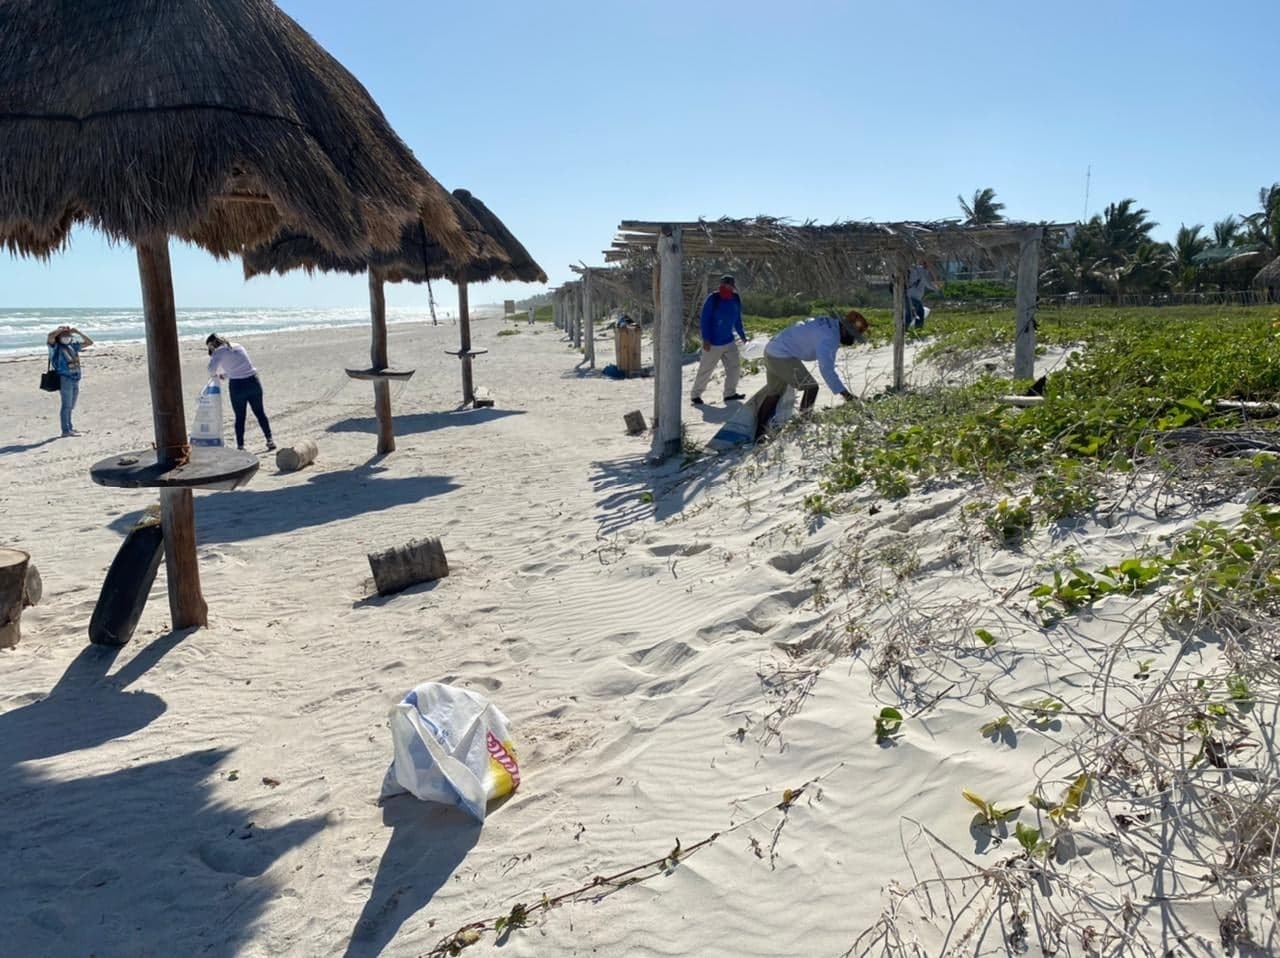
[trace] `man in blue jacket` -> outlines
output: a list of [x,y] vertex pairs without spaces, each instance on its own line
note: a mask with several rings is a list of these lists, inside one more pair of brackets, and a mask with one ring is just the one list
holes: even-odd
[[748,340],[743,326],[741,299],[737,292],[735,278],[729,274],[721,278],[718,290],[707,297],[702,307],[700,318],[701,342],[700,362],[691,391],[692,405],[703,406],[702,392],[708,384],[716,363],[723,363],[725,370],[724,398],[726,402],[743,399],[745,395],[737,392],[740,369],[740,360],[735,336],[744,343]]

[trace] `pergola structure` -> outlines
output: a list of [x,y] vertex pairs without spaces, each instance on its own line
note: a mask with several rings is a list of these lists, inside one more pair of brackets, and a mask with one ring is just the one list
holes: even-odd
[[284,229],[302,230],[335,254],[357,256],[395,243],[405,223],[423,218],[439,241],[455,251],[467,248],[447,194],[401,141],[362,85],[270,0],[224,0],[218,3],[159,3],[143,0],[90,4],[50,4],[41,0],[5,0],[0,12],[0,244],[19,254],[46,257],[66,246],[72,226],[86,224],[136,248],[141,283],[155,447],[119,455],[94,466],[90,477],[101,484],[159,488],[170,611],[174,630],[208,623],[199,581],[192,488],[220,488],[251,476],[259,464],[247,453],[188,445],[168,239],[175,235],[220,256],[234,255]]
[[462,360],[463,407],[475,401],[470,364],[476,353],[471,347],[467,284],[499,278],[510,282],[546,282],[547,276],[501,220],[467,190],[458,189],[448,197],[469,244],[466,253],[451,253],[431,233],[421,220],[404,227],[398,247],[388,250],[377,249],[362,257],[333,255],[307,234],[284,230],[269,242],[245,251],[242,256],[245,279],[271,272],[284,274],[294,270],[343,272],[354,275],[368,272],[371,308],[371,341],[370,366],[366,369],[347,369],[349,377],[374,382],[376,416],[378,424],[377,454],[388,454],[396,449],[391,411],[390,382],[408,380],[414,370],[390,368],[388,359],[384,283],[405,281],[420,283],[443,278],[453,281],[459,290],[460,350],[450,352]]
[[821,293],[844,288],[870,277],[889,277],[892,284],[895,320],[893,337],[894,389],[904,388],[906,276],[913,263],[982,256],[1001,262],[1016,262],[1017,285],[1014,375],[1020,379],[1034,379],[1035,309],[1040,247],[1047,233],[1061,229],[1059,225],[1015,222],[970,226],[955,221],[874,223],[794,224],[771,217],[680,222],[622,221],[605,261],[654,271],[657,326],[654,334],[655,412],[653,458],[660,459],[679,451],[681,426],[681,363],[685,289],[689,263],[698,264],[700,276],[709,270],[740,271],[744,266],[766,285]]

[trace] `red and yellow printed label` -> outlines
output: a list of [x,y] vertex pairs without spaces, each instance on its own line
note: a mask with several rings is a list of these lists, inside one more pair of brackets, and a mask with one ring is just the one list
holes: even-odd
[[495,798],[509,793],[520,785],[520,775],[514,743],[510,741],[501,742],[490,730],[486,735],[490,771],[493,775],[494,789],[491,797]]

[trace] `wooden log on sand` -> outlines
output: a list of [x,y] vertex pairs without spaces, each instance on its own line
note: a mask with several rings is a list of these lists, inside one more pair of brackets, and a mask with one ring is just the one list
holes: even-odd
[[642,411],[636,410],[624,414],[624,421],[629,435],[636,435],[645,432],[647,427]]
[[318,447],[314,441],[307,439],[297,442],[292,446],[282,447],[277,450],[276,461],[277,468],[285,472],[290,472],[298,470],[314,462],[318,454]]
[[370,553],[367,557],[373,574],[375,586],[379,595],[392,594],[416,583],[438,579],[449,576],[448,563],[439,538],[432,538],[411,541],[405,545],[379,553]]
[[30,557],[25,551],[8,548],[0,548],[0,648],[10,648],[16,646],[20,639],[20,618],[26,593],[26,578]]

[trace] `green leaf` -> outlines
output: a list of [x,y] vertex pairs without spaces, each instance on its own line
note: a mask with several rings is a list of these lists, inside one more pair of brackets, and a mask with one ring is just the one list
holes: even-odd
[[989,631],[985,629],[978,629],[974,632],[976,636],[985,646],[989,647],[993,645],[997,640],[995,636]]

